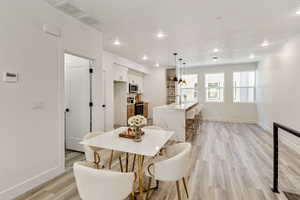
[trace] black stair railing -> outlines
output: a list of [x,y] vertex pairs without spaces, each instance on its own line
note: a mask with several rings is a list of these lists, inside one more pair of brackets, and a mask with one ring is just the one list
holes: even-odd
[[279,153],[278,155],[279,143],[279,129],[281,129],[297,137],[300,137],[300,132],[288,127],[282,125],[277,123],[273,123],[273,144],[274,157],[273,164],[273,186],[272,191],[275,193],[279,193],[278,186],[278,161]]

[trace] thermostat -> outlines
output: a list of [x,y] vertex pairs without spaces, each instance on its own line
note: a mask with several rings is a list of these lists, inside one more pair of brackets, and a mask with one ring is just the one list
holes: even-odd
[[3,75],[3,81],[6,82],[17,82],[18,80],[18,74],[16,73],[9,72],[5,72]]

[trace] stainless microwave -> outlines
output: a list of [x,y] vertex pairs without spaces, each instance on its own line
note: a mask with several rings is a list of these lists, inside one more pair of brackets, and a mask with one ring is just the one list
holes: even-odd
[[138,93],[138,85],[136,84],[129,84],[129,93]]

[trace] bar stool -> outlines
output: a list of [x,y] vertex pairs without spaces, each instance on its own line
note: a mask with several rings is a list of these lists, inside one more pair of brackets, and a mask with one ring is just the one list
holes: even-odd
[[[186,132],[189,133],[189,131],[193,131],[192,132],[193,135],[196,131],[196,117],[195,119],[196,113],[196,109],[194,108],[192,108],[186,112]],[[191,134],[188,134],[188,138],[190,135]]]
[[202,106],[204,106],[199,104],[195,107],[196,113],[195,117],[196,119],[196,128],[198,132],[199,130],[202,119],[201,110],[202,112]]

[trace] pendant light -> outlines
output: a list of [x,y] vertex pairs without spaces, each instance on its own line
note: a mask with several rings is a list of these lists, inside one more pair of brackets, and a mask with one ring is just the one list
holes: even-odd
[[[186,63],[184,61],[183,66],[183,76],[185,73]],[[183,79],[182,82],[184,84],[186,84],[187,83],[185,79]]]
[[180,75],[178,83],[181,84],[183,80],[182,79],[182,74],[181,76],[182,70],[181,71],[182,66],[182,60],[184,59],[180,58],[179,61],[179,73]]
[[[177,53],[173,53],[175,60],[175,70],[177,70],[177,59],[176,58],[178,54]],[[175,76],[173,79],[174,82],[177,82],[178,80],[176,73]]]

